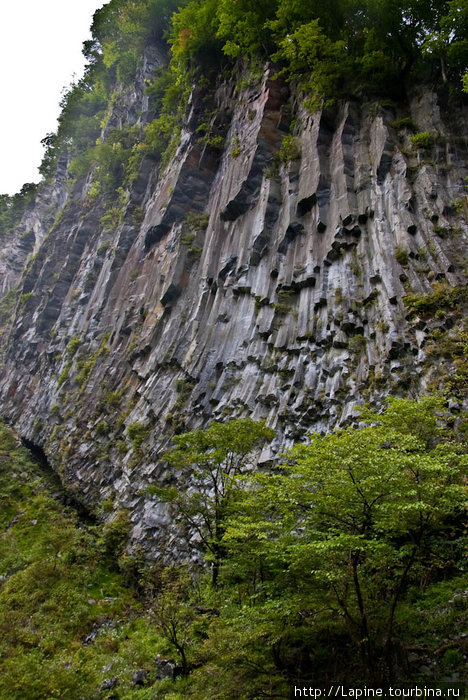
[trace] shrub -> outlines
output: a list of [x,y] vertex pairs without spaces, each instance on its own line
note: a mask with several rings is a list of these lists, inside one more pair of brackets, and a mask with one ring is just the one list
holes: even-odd
[[280,163],[287,164],[291,161],[299,159],[301,156],[301,151],[296,138],[290,135],[284,137],[278,152],[278,158]]
[[400,265],[405,266],[408,264],[408,251],[404,246],[400,245],[399,244],[396,248],[395,253],[395,257],[397,261]]
[[418,128],[417,126],[411,118],[412,117],[405,117],[400,119],[399,119],[392,122],[391,125],[394,129],[399,130],[407,129],[414,132],[417,132]]
[[429,132],[420,132],[413,135],[410,139],[411,143],[415,148],[422,149],[427,149],[433,146],[436,139],[435,135],[434,135]]
[[464,286],[448,287],[447,285],[436,283],[432,294],[422,295],[415,294],[413,295],[408,295],[403,299],[405,307],[410,315],[414,315],[424,313],[434,313],[440,309],[456,311],[460,311],[463,305],[467,303],[468,299],[468,288]]
[[149,436],[151,431],[150,427],[140,422],[135,422],[127,425],[127,432],[128,436],[132,442],[132,446],[134,451],[138,451],[143,443]]
[[364,335],[358,334],[351,337],[348,344],[348,348],[351,353],[355,354],[359,354],[365,350],[367,341]]
[[67,347],[67,355],[71,357],[74,356],[82,342],[82,340],[76,336],[75,336],[73,337],[72,337]]

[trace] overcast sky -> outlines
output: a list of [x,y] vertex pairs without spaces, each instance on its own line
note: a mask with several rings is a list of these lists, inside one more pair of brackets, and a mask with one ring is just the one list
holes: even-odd
[[42,159],[43,149],[40,141],[46,134],[56,130],[59,104],[64,88],[70,85],[75,73],[77,78],[81,77],[84,65],[84,58],[81,53],[82,43],[90,37],[89,29],[94,11],[105,4],[104,0],[0,0],[0,193],[15,194],[25,182],[38,182],[40,178],[37,168]]

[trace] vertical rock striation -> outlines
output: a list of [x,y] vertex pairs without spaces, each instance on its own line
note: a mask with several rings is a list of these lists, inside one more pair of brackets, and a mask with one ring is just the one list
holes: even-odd
[[[69,194],[63,184],[43,189],[34,211],[0,257],[4,291],[19,282],[20,291],[14,316],[4,330],[0,401],[2,414],[28,439],[43,447],[55,468],[85,502],[97,508],[104,499],[132,510],[135,540],[162,533],[169,515],[143,491],[150,482],[171,480],[160,457],[175,432],[205,426],[210,420],[249,415],[266,421],[279,432],[273,451],[312,430],[323,431],[355,419],[357,405],[367,400],[379,406],[389,393],[417,395],[437,382],[442,363],[429,362],[428,348],[435,333],[449,333],[460,321],[460,300],[465,279],[467,143],[462,112],[442,116],[434,93],[416,91],[407,105],[384,107],[374,103],[345,102],[332,111],[310,114],[299,97],[266,70],[260,84],[238,93],[233,84],[223,84],[213,97],[217,121],[228,131],[224,152],[197,137],[203,92],[194,90],[186,124],[175,156],[166,168],[146,157],[132,188],[121,220],[111,232],[101,224],[102,206],[86,199],[87,183],[80,180]],[[108,124],[133,124],[144,117],[143,83],[115,107]],[[450,299],[442,313],[420,313],[403,301],[414,295],[429,299],[438,294]],[[420,130],[434,133],[434,145],[424,150],[413,145],[401,117],[410,116]],[[26,230],[34,232],[34,239],[20,236]],[[61,212],[53,224],[50,211]],[[152,56],[151,71],[159,59]],[[272,459],[270,450],[261,459]]]

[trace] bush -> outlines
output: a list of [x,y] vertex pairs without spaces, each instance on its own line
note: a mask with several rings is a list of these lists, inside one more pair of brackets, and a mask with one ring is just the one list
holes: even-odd
[[395,253],[395,257],[397,261],[400,265],[405,266],[408,264],[408,251],[404,246],[400,245],[399,244],[396,248]]
[[278,158],[280,163],[287,164],[291,161],[299,159],[301,156],[301,151],[299,147],[297,139],[295,137],[288,135],[283,138],[278,154]]
[[414,121],[409,117],[405,117],[400,119],[393,121],[391,125],[394,129],[399,130],[407,129],[413,132],[417,132],[418,128]]
[[143,443],[149,436],[151,431],[150,427],[140,422],[135,422],[128,425],[127,431],[128,436],[132,442],[132,446],[134,451],[138,451]]
[[419,132],[410,137],[410,141],[412,145],[416,148],[421,149],[428,149],[432,147],[436,140],[436,136],[428,132]]

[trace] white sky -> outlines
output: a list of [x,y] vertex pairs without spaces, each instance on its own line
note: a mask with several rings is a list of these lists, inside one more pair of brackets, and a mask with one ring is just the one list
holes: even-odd
[[84,58],[81,53],[83,41],[90,38],[89,29],[94,11],[105,4],[105,0],[0,0],[0,193],[14,194],[27,182],[38,182],[40,178],[37,168],[41,161],[44,150],[40,142],[45,135],[56,130],[59,105],[63,89],[71,84],[74,73],[77,78],[81,77],[84,65]]

